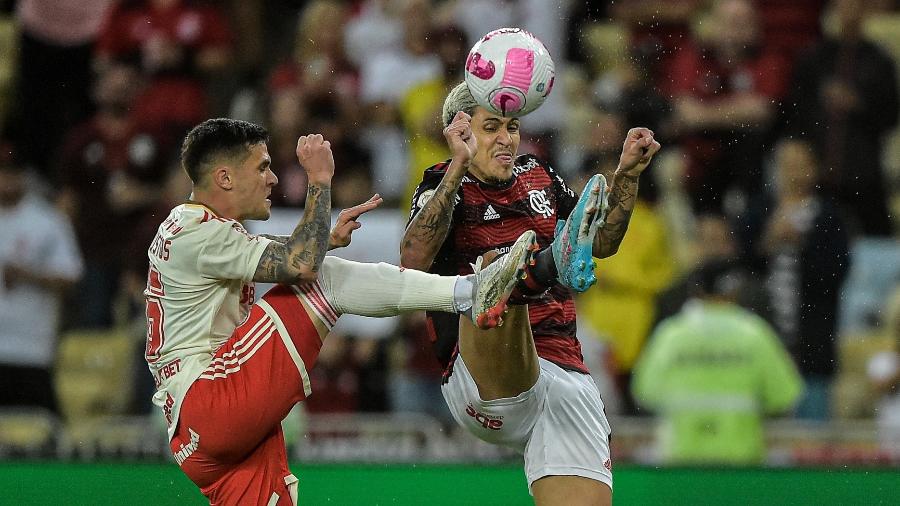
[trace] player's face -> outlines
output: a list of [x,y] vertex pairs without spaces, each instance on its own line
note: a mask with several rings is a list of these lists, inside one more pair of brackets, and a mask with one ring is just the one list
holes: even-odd
[[278,182],[278,177],[271,171],[271,160],[265,143],[260,143],[250,147],[250,153],[235,172],[235,180],[234,191],[240,205],[241,211],[240,220],[252,219],[259,220],[269,219],[271,203],[269,199],[272,189]]
[[477,141],[477,151],[471,163],[470,172],[483,181],[488,182],[497,182],[509,180],[512,176],[513,165],[520,141],[519,118],[507,118],[493,114],[481,107],[476,107],[471,123],[472,132]]

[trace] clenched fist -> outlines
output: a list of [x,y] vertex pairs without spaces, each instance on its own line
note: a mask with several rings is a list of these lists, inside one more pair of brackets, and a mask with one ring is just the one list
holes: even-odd
[[629,130],[624,142],[617,172],[627,176],[635,177],[641,174],[648,166],[653,156],[658,152],[661,147],[660,143],[655,140],[653,131],[647,128],[637,127]]
[[330,142],[324,139],[322,135],[318,134],[300,136],[297,144],[296,153],[299,162],[306,172],[310,184],[317,183],[329,183],[334,175],[335,166],[333,156],[331,149]]

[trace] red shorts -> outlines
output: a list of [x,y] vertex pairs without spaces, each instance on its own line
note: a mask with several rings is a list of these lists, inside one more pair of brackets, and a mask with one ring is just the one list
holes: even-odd
[[209,499],[212,505],[261,504],[292,505],[288,485],[296,480],[288,469],[286,451],[280,423],[296,403],[305,399],[311,392],[307,373],[317,358],[321,343],[318,333],[299,298],[289,287],[277,286],[265,294],[251,309],[249,317],[215,353],[212,364],[191,386],[181,405],[178,426],[169,446],[181,468]]

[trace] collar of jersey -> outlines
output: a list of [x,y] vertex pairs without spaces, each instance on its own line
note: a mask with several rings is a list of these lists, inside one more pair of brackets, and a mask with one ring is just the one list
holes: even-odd
[[[471,172],[467,171],[466,175],[482,189],[496,191],[509,189],[513,185],[516,179],[516,175],[514,171],[511,178],[507,181],[501,182],[496,184],[483,181],[478,178],[473,174]],[[444,171],[453,160],[449,159],[444,162]]]
[[195,206],[202,207],[206,209],[213,214],[215,218],[222,218],[220,214],[215,210],[208,205],[201,202],[190,200],[186,200],[185,205]]

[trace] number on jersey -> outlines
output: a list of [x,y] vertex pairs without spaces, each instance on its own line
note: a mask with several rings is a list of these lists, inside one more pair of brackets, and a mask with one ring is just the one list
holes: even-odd
[[147,292],[146,301],[147,335],[145,357],[148,363],[153,363],[159,360],[160,356],[159,352],[164,342],[164,328],[163,324],[164,318],[163,309],[160,301],[158,297],[166,295],[162,285],[159,272],[151,265],[148,272]]

